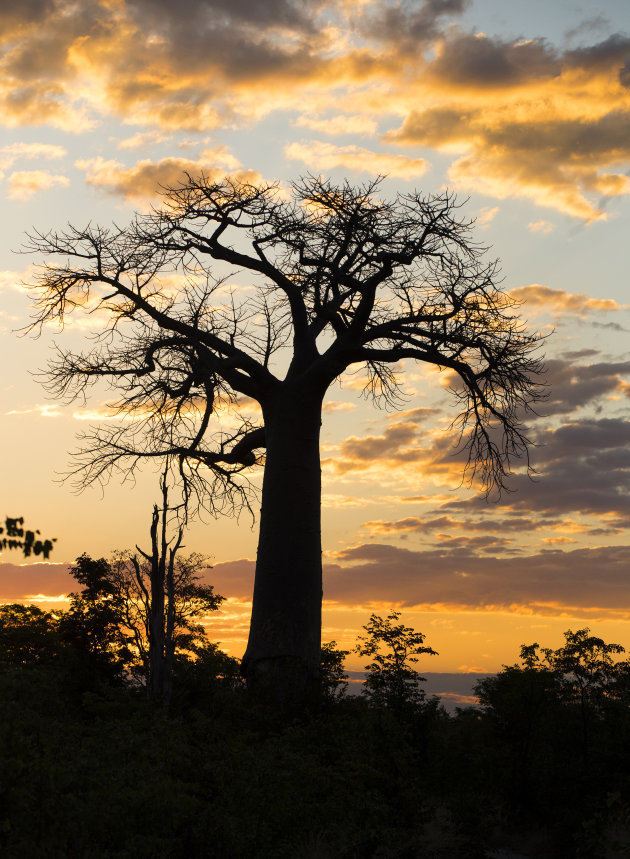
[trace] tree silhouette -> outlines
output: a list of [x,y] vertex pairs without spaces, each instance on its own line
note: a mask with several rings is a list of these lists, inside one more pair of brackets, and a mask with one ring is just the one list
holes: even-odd
[[205,643],[205,629],[198,622],[199,618],[217,610],[225,598],[215,593],[213,586],[201,583],[201,573],[208,568],[208,560],[200,553],[180,554],[185,526],[180,521],[175,535],[168,540],[168,524],[169,508],[167,477],[165,472],[161,478],[162,506],[154,505],[150,530],[151,548],[149,553],[136,546],[139,555],[123,551],[114,557],[110,566],[110,578],[123,602],[126,628],[130,631],[134,646],[140,658],[150,697],[156,702],[168,705],[171,696],[174,661],[176,653],[195,653],[200,643]]
[[537,734],[549,719],[566,724],[567,712],[573,712],[579,724],[579,744],[582,762],[586,766],[590,752],[592,728],[609,714],[608,710],[616,705],[627,713],[629,662],[619,658],[626,650],[618,643],[607,643],[601,638],[591,634],[588,627],[574,631],[570,629],[564,633],[565,644],[556,650],[540,646],[537,642],[522,646],[520,652],[521,665],[504,666],[497,675],[480,680],[475,686],[475,692],[481,703],[494,717],[503,732],[511,734],[509,743],[518,751],[514,759],[515,771],[518,775],[518,791],[527,789],[526,771]]
[[206,630],[197,622],[200,617],[217,610],[224,598],[214,592],[213,587],[200,582],[200,574],[207,566],[206,559],[196,554],[177,557],[181,534],[173,546],[159,538],[158,531],[162,513],[155,507],[152,523],[152,554],[143,553],[144,559],[132,553],[119,553],[110,560],[92,558],[84,553],[69,571],[83,587],[80,593],[70,593],[70,609],[60,617],[60,626],[64,639],[97,662],[106,663],[132,674],[146,685],[149,696],[157,703],[167,705],[170,700],[175,657],[184,654],[194,654],[206,644]]
[[338,648],[335,640],[321,644],[320,686],[322,699],[329,703],[343,699],[347,691],[348,685],[348,676],[345,670],[344,661],[349,652]]
[[401,612],[394,611],[384,619],[373,613],[364,628],[366,635],[360,635],[355,650],[359,655],[370,657],[372,661],[366,667],[366,678],[364,684],[364,694],[375,704],[400,710],[410,705],[416,706],[424,700],[425,694],[418,684],[424,680],[413,667],[421,654],[438,655],[432,648],[424,645],[425,635],[399,622]]
[[[50,322],[62,323],[72,313],[97,312],[108,321],[87,353],[59,352],[46,378],[56,396],[82,397],[90,384],[106,379],[119,394],[113,408],[124,421],[97,429],[85,436],[75,476],[84,484],[107,480],[115,468],[132,473],[142,459],[166,459],[179,475],[186,499],[216,512],[252,506],[251,468],[265,461],[252,619],[243,668],[249,684],[274,688],[284,700],[299,699],[317,678],[320,664],[322,578],[320,512],[321,483],[319,441],[323,399],[329,387],[347,368],[366,368],[366,394],[395,405],[400,384],[393,365],[405,358],[446,369],[459,381],[452,387],[460,406],[455,435],[468,452],[467,471],[489,487],[502,486],[513,458],[526,454],[528,444],[519,420],[538,392],[537,336],[525,333],[509,297],[499,289],[497,262],[487,261],[452,195],[402,194],[390,203],[379,198],[377,181],[358,188],[308,177],[295,184],[291,200],[276,186],[257,186],[191,178],[166,192],[161,210],[137,218],[128,228],[69,227],[62,233],[32,234],[27,250],[50,256],[37,284],[34,330]],[[261,421],[241,417],[245,400],[260,404]],[[230,283],[248,272],[247,289]]]
[[134,657],[131,638],[125,624],[125,612],[124,597],[111,579],[111,566],[105,558],[94,559],[85,553],[78,557],[68,571],[82,587],[80,591],[68,593],[69,610],[61,614],[59,620],[59,629],[63,641],[70,646],[85,671],[105,676],[110,680],[122,681],[126,670],[132,664]]

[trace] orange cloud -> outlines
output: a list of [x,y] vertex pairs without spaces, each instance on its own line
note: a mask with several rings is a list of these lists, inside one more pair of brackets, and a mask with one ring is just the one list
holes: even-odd
[[[407,606],[425,606],[494,611],[524,611],[552,615],[576,610],[630,617],[630,602],[622,586],[630,557],[630,546],[567,550],[546,550],[534,555],[496,558],[460,544],[415,551],[383,544],[370,543],[339,550],[325,567],[325,591],[327,599],[337,599],[340,603],[389,600]],[[593,577],[594,568],[600,572]]]
[[119,141],[117,145],[117,149],[129,149],[144,148],[148,146],[157,145],[170,139],[170,136],[155,130],[144,132],[139,132],[129,137]]
[[309,169],[318,170],[327,170],[342,167],[352,170],[393,176],[404,179],[416,178],[422,176],[429,166],[425,159],[393,154],[375,152],[353,145],[339,147],[332,144],[318,141],[289,144],[285,149],[285,154],[289,159],[302,161],[308,165]]
[[27,200],[39,192],[49,190],[54,187],[65,187],[70,184],[70,180],[65,176],[59,174],[55,174],[42,170],[34,170],[30,171],[18,171],[11,173],[7,180],[9,187],[8,197],[12,199]]
[[487,228],[499,212],[499,206],[495,207],[484,207],[480,212],[476,219],[476,225],[482,228]]
[[507,39],[461,30],[454,21],[467,5],[464,0],[391,3],[380,0],[323,0],[310,4],[279,0],[262,3],[167,3],[163,0],[85,0],[81,2],[32,0],[0,13],[0,49],[4,58],[0,86],[0,114],[5,125],[48,124],[75,131],[91,129],[100,116],[116,115],[128,122],[168,131],[201,130],[248,122],[280,109],[297,112],[296,124],[323,133],[374,134],[380,117],[400,116],[400,126],[385,139],[415,148],[409,157],[311,141],[293,144],[287,154],[318,169],[342,168],[384,172],[402,178],[421,177],[427,166],[417,149],[430,147],[454,156],[448,176],[458,188],[478,190],[498,198],[523,197],[589,222],[606,217],[606,199],[630,193],[627,167],[630,160],[630,38],[618,34],[574,50],[558,50],[542,39]]
[[[429,146],[461,155],[450,167],[449,178],[458,187],[480,191],[502,199],[523,196],[589,222],[607,217],[600,199],[630,193],[630,181],[623,168],[630,159],[628,124],[630,120],[629,60],[630,39],[617,35],[591,47],[560,54],[542,40],[510,41],[454,31],[437,42],[434,59],[426,63],[406,90],[401,86],[394,98],[404,119],[400,128],[387,134],[387,139],[411,146]],[[426,106],[418,110],[419,100]]]
[[[78,168],[85,171],[87,183],[110,193],[122,196],[125,200],[137,199],[144,200],[156,197],[166,188],[178,185],[187,173],[194,177],[198,177],[202,174],[211,182],[224,177],[226,171],[217,165],[235,166],[239,162],[222,147],[220,150],[207,150],[198,161],[181,158],[165,158],[158,161],[144,160],[138,162],[132,167],[126,167],[120,162],[113,160],[106,160],[101,157],[80,160],[75,163]],[[254,183],[262,179],[256,171],[244,170],[230,174],[239,181]]]
[[350,474],[355,478],[373,480],[376,473],[382,483],[410,481],[414,483],[421,479],[435,484],[460,485],[467,455],[457,447],[458,436],[452,430],[432,427],[431,423],[439,411],[434,409],[421,407],[402,411],[391,416],[381,434],[368,434],[361,436],[350,436],[339,444],[327,448],[333,455],[322,460],[322,465],[334,476],[343,477]]
[[361,114],[347,115],[337,115],[323,118],[302,114],[294,121],[294,125],[301,127],[306,127],[316,131],[332,135],[354,134],[365,135],[375,135],[377,128],[377,122],[372,118]]
[[457,519],[447,515],[441,515],[430,519],[423,519],[419,517],[408,517],[395,521],[373,520],[362,523],[362,527],[368,529],[371,534],[386,534],[412,532],[429,533],[442,529],[448,529],[464,531],[507,531],[521,533],[525,531],[533,531],[549,526],[550,521],[545,522],[531,518],[524,518],[519,516],[510,518],[494,518],[486,517],[478,520],[462,519]]
[[528,229],[533,233],[538,233],[547,234],[553,231],[554,227],[550,222],[543,220],[536,220],[538,221],[533,221],[528,224]]
[[323,404],[323,411],[326,412],[351,411],[356,408],[356,404],[348,402],[342,401],[329,401]]
[[613,311],[620,310],[624,307],[611,299],[593,299],[582,293],[578,294],[573,294],[566,291],[538,284],[531,285],[515,288],[509,291],[510,296],[517,301],[532,307],[538,307],[545,310],[566,312],[585,313],[591,311]]
[[67,151],[64,147],[57,145],[42,143],[35,143],[17,142],[0,148],[0,169],[7,169],[13,165],[18,159],[39,160],[43,159],[47,160],[59,159],[67,155]]

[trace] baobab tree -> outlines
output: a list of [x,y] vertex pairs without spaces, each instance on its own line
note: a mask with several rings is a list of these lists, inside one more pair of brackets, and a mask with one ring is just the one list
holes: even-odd
[[[128,420],[99,429],[85,437],[77,474],[86,483],[107,479],[115,468],[132,469],[144,459],[167,459],[177,470],[187,498],[216,511],[252,505],[251,470],[264,463],[259,534],[250,636],[242,667],[249,685],[277,689],[279,697],[299,699],[319,671],[322,598],[320,432],[323,399],[331,384],[349,368],[365,368],[368,394],[395,403],[399,381],[392,366],[406,358],[449,370],[459,381],[453,388],[460,409],[454,425],[468,453],[467,471],[488,487],[503,485],[512,460],[526,455],[528,443],[520,420],[538,391],[538,336],[527,333],[509,297],[499,288],[497,263],[487,259],[453,195],[399,194],[392,202],[380,199],[378,181],[357,188],[309,176],[294,184],[290,197],[276,185],[255,186],[231,181],[211,182],[201,174],[165,192],[162,207],[122,228],[87,227],[31,236],[27,250],[49,257],[37,280],[34,329],[77,313],[98,313],[105,326],[86,353],[58,352],[48,371],[48,385],[57,396],[84,396],[90,384],[106,378],[118,393],[115,409]],[[244,400],[260,404],[261,421],[240,417]],[[236,286],[246,274],[247,287]]]

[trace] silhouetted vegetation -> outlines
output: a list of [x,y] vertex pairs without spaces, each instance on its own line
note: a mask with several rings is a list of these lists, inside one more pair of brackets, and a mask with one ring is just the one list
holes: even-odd
[[24,528],[24,517],[5,517],[4,527],[0,526],[0,550],[18,550],[26,557],[42,555],[47,560],[57,538],[41,538],[39,529],[32,530]]
[[284,719],[249,696],[240,676],[238,662],[206,640],[175,659],[170,710],[154,706],[124,666],[128,642],[121,636],[114,590],[107,600],[108,564],[81,556],[74,571],[84,588],[78,599],[112,606],[89,613],[72,604],[68,612],[46,612],[31,605],[0,606],[0,852],[8,857],[235,857],[327,857],[357,859],[364,857],[483,857],[502,847],[537,859],[628,855],[630,824],[630,668],[619,645],[605,643],[585,629],[567,632],[565,645],[556,651],[524,644],[519,662],[478,683],[479,706],[448,714],[436,699],[423,696],[409,660],[432,652],[421,634],[403,625],[397,612],[384,619],[372,614],[358,647],[369,659],[363,695],[345,694],[344,652],[333,641],[323,647],[322,696],[301,718]]
[[401,623],[396,623],[400,617],[400,612],[393,612],[384,619],[373,613],[364,629],[367,635],[360,635],[355,650],[359,655],[368,657],[372,660],[366,667],[366,678],[363,692],[374,705],[388,707],[399,710],[412,708],[421,705],[425,697],[424,691],[420,688],[419,683],[425,681],[412,666],[422,654],[437,655],[433,649],[423,645],[425,639],[424,635]]
[[[97,665],[115,675],[126,676],[145,687],[151,698],[162,703],[168,703],[176,658],[197,658],[208,645],[206,633],[199,619],[218,608],[225,598],[214,593],[213,587],[200,581],[201,573],[208,565],[202,556],[194,554],[179,559],[173,551],[167,564],[160,565],[160,561],[166,561],[166,546],[161,554],[156,552],[143,563],[134,555],[119,553],[110,561],[92,558],[85,554],[79,557],[70,572],[83,587],[79,593],[70,593],[70,609],[60,615],[57,622],[62,639],[93,666]],[[161,597],[161,612],[155,613],[154,607]],[[156,589],[162,589],[160,596],[156,596]],[[154,666],[159,659],[159,672]],[[156,615],[159,626],[156,632]]]

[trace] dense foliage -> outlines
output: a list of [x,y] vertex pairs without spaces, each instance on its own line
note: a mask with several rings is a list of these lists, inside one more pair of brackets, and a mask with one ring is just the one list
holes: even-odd
[[36,556],[42,555],[44,559],[48,559],[57,538],[42,538],[39,529],[32,530],[25,528],[24,517],[5,517],[4,526],[0,526],[0,550],[19,550],[26,558],[32,554]]
[[[477,684],[480,706],[448,714],[436,700],[422,695],[407,675],[405,707],[374,694],[345,695],[344,653],[332,642],[324,647],[322,698],[300,717],[281,717],[248,698],[235,662],[210,641],[177,659],[170,710],[153,706],[141,689],[114,670],[120,651],[114,651],[111,661],[94,659],[94,649],[82,650],[84,638],[67,639],[60,616],[27,605],[0,606],[0,854],[9,857],[152,857],[259,857],[263,859],[397,857],[481,859],[499,848],[515,850],[520,856],[594,859],[627,855],[630,835],[630,669],[618,645],[609,645],[586,630],[567,631],[565,645],[556,652],[534,644],[522,647],[520,662]],[[399,628],[391,643],[424,647],[413,629],[373,615],[361,644]],[[377,673],[402,667],[379,661]]]

